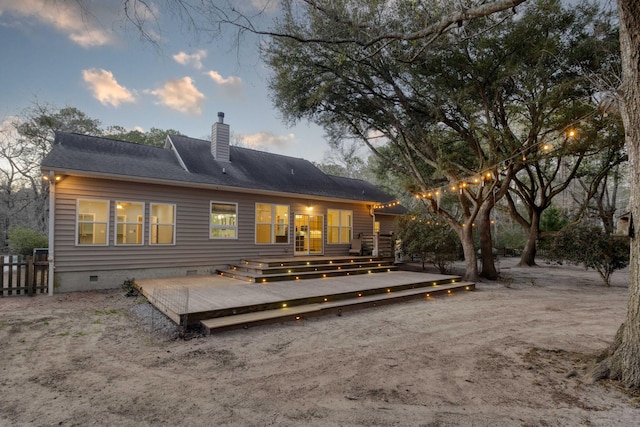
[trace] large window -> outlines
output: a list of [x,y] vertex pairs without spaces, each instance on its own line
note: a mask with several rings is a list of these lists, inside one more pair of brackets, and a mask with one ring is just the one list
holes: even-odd
[[210,236],[211,239],[237,239],[237,203],[211,202]]
[[144,215],[144,203],[138,202],[130,202],[116,201],[116,226],[115,245],[140,245],[143,243]]
[[256,228],[256,243],[289,243],[289,206],[283,205],[268,204],[256,203],[256,210],[255,220]]
[[156,204],[152,203],[150,206],[150,244],[175,244],[175,211],[176,209],[174,204]]
[[78,200],[77,205],[77,215],[76,234],[77,238],[76,243],[79,245],[107,245],[108,243],[109,201],[101,200]]
[[328,238],[328,244],[345,244],[351,242],[353,234],[353,226],[352,224],[353,212],[349,210],[328,209],[327,214]]

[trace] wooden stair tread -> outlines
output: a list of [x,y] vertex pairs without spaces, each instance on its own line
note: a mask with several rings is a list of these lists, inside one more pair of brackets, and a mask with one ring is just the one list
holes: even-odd
[[387,266],[364,267],[360,268],[356,267],[347,269],[347,268],[331,270],[303,271],[296,272],[268,273],[259,273],[251,271],[243,271],[230,269],[218,270],[226,275],[234,275],[258,278],[285,277],[291,277],[309,275],[340,273],[345,273],[362,272],[363,274],[367,270],[383,270],[383,272],[390,269],[393,270],[397,270],[398,266],[389,265]]
[[381,293],[359,297],[290,307],[220,317],[202,320],[201,324],[209,334],[213,330],[267,321],[282,318],[293,317],[305,314],[321,312],[325,310],[343,307],[362,305],[374,303],[380,301],[391,301],[395,299],[400,299],[416,295],[425,294],[436,294],[445,292],[449,290],[462,289],[469,287],[475,290],[475,284],[470,282],[457,282],[452,284],[422,287],[390,292],[391,293]]

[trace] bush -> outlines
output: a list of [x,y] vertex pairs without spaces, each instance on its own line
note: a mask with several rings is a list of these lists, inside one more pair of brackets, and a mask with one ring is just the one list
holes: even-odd
[[398,237],[402,240],[403,249],[404,253],[419,258],[422,262],[424,270],[426,261],[432,264],[443,274],[447,272],[453,262],[459,259],[460,247],[461,246],[457,237],[453,231],[440,219],[435,216],[425,213],[416,215],[404,215],[397,218]]
[[16,254],[25,256],[32,255],[35,248],[44,248],[48,247],[48,237],[42,233],[32,229],[20,227],[9,229],[8,236],[8,241],[9,249],[11,254]]
[[586,268],[593,268],[599,273],[606,286],[610,286],[610,277],[614,271],[628,266],[630,256],[629,241],[628,237],[614,236],[608,233],[602,227],[574,224],[565,227],[554,235],[553,239],[545,240],[547,255],[551,260],[560,262],[565,261],[575,264],[582,264]]

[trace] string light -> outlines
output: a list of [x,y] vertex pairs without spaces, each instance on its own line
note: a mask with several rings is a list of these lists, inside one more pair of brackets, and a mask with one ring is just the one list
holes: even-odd
[[[444,185],[440,187],[428,189],[427,191],[417,193],[413,196],[417,199],[430,199],[439,198],[441,194],[449,192],[453,193],[457,191],[460,195],[464,195],[464,190],[473,185],[479,185],[484,188],[487,182],[492,181],[496,181],[500,175],[499,170],[508,170],[510,161],[520,158],[522,162],[527,162],[527,158],[526,153],[537,147],[543,152],[548,153],[553,150],[553,145],[547,142],[542,141],[532,145],[504,160],[500,163],[487,168],[482,172],[467,177],[458,181],[458,185],[452,184]],[[401,203],[398,199],[390,202],[374,205],[372,209],[383,209],[400,205]],[[574,128],[566,128],[563,132],[566,139],[572,139],[577,137],[578,133]]]
[[391,207],[400,205],[402,203],[398,200],[396,200],[394,201],[382,204],[378,204],[374,206],[373,205],[373,209],[383,209]]
[[[527,157],[526,153],[537,147],[544,153],[549,153],[554,149],[553,145],[544,141],[542,141],[531,145],[521,151],[515,153],[510,157],[497,164],[491,166],[485,169],[485,171],[469,176],[459,180],[457,186],[449,184],[434,188],[429,189],[421,193],[415,194],[415,199],[433,199],[434,197],[439,197],[441,193],[454,192],[458,191],[461,196],[464,189],[468,189],[470,185],[479,185],[484,188],[487,182],[497,180],[500,175],[498,170],[507,170],[511,161],[520,158],[522,162],[527,162]],[[578,132],[573,128],[567,128],[560,133],[564,133],[566,139],[573,139],[578,136]]]

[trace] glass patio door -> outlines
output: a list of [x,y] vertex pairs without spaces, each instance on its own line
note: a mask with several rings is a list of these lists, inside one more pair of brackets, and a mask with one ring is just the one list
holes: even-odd
[[295,214],[295,242],[294,255],[319,255],[323,254],[323,233],[324,217],[320,215]]

